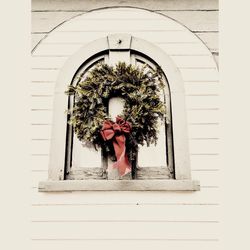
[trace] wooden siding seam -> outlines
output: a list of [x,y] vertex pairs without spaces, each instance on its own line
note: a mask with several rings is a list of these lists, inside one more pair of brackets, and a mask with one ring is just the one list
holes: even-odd
[[112,219],[106,220],[99,220],[101,219],[95,220],[84,220],[80,219],[74,220],[63,220],[57,219],[59,220],[31,220],[32,223],[83,223],[87,222],[98,223],[105,223],[109,222],[114,223],[205,223],[203,224],[210,223],[218,223],[221,221],[217,220],[168,220],[162,219],[164,220],[157,220],[153,219],[151,220],[131,220],[127,219],[121,220],[114,220],[116,219],[110,220]]
[[160,202],[129,202],[121,203],[117,202],[115,203],[32,203],[31,205],[32,207],[49,206],[125,206],[129,205],[136,206],[153,206],[151,205],[158,206],[202,206],[220,206],[220,203],[175,203],[170,203],[164,202],[166,203]]

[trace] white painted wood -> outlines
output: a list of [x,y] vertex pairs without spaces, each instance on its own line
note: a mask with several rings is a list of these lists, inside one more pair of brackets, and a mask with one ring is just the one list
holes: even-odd
[[31,58],[32,68],[50,68],[54,69],[61,68],[66,61],[67,59],[67,57],[44,57],[34,56]]
[[[32,109],[52,109],[53,103],[53,96],[33,96],[29,99],[31,99],[31,105]],[[64,110],[66,110],[65,108]]]
[[[77,11],[84,11],[96,9],[106,7],[111,7],[115,6],[120,7],[126,7],[122,8],[125,11],[134,11],[143,12],[143,10],[138,9],[125,8],[128,6],[135,7],[141,6],[141,1],[137,0],[127,0],[122,3],[117,4],[117,0],[109,0],[108,2],[98,1],[92,1],[84,2],[80,0],[70,0],[66,2],[62,0],[60,0],[55,3],[48,0],[36,0],[32,2],[32,10],[35,11],[57,10],[72,11],[72,10]],[[177,0],[161,1],[157,0],[152,2],[151,1],[147,1],[143,3],[143,8],[151,10],[210,10],[214,10],[214,9],[218,10],[218,0],[206,0],[202,1],[192,0],[181,0],[175,1]],[[99,13],[106,10],[101,9],[96,11],[96,14],[101,14]],[[121,8],[115,8],[113,12],[118,11],[122,9]]]
[[34,48],[40,41],[41,40],[45,37],[46,34],[42,33],[43,34],[32,34],[31,39],[31,49],[35,49]]
[[185,82],[185,91],[186,95],[204,95],[202,96],[209,95],[218,95],[220,92],[221,85],[217,82],[205,82],[199,81],[201,82]]
[[187,240],[189,239],[184,240],[179,238],[172,239],[168,238],[156,239],[150,239],[137,239],[135,244],[135,240],[131,240],[127,239],[123,240],[102,240],[98,239],[88,240],[67,240],[63,239],[51,240],[33,240],[31,244],[32,249],[41,250],[47,249],[51,247],[55,250],[66,250],[74,246],[74,250],[82,250],[82,248],[91,249],[113,249],[118,248],[114,245],[119,245],[119,249],[122,250],[133,249],[135,246],[140,249],[149,250],[153,249],[162,250],[168,249],[175,250],[182,250],[183,248],[195,250],[200,250],[201,248],[204,250],[212,250],[210,249],[218,250],[220,249],[218,245],[218,240],[213,238],[214,239],[193,239]]
[[[78,206],[74,205],[62,206],[59,210],[57,206],[33,206],[31,213],[31,220],[37,222],[56,221],[60,222],[67,221],[91,221],[96,222],[103,221],[103,214],[105,214],[105,220],[108,221],[157,221],[194,221],[198,222],[207,221],[219,221],[219,206],[202,206],[192,205],[188,206],[174,205],[168,206],[166,214],[166,207],[153,204],[145,206],[127,205],[122,205],[112,206],[100,205]],[[120,212],[123,209],[127,211],[121,218]]]
[[31,31],[34,32],[48,32],[50,31],[63,22],[64,22],[75,16],[79,15],[79,13],[73,12],[32,12],[31,15],[32,20],[31,21]]
[[220,188],[201,187],[201,192],[197,192],[173,191],[170,192],[154,191],[152,197],[152,193],[148,192],[138,191],[132,191],[134,192],[127,191],[105,192],[105,195],[103,195],[103,191],[90,191],[86,192],[76,191],[71,193],[69,192],[38,192],[37,186],[31,190],[31,198],[33,206],[56,206],[59,208],[63,206],[67,206],[71,204],[76,206],[80,206],[97,205],[95,206],[104,205],[108,206],[117,205],[123,205],[130,204],[134,205],[147,206],[151,204],[166,206],[166,209],[174,204],[180,205],[185,207],[193,204],[199,207],[208,206],[218,206],[220,203]]
[[196,123],[200,122],[207,123],[216,123],[220,121],[221,119],[221,114],[219,110],[189,110],[187,113],[187,119],[189,123]]
[[195,170],[205,170],[220,169],[221,167],[220,159],[219,155],[191,155],[190,157],[192,169]]
[[[72,54],[76,51],[81,47],[82,47],[82,44],[70,44],[56,45],[44,44],[44,43],[39,46],[39,50],[35,50],[33,54],[34,54],[34,56],[55,57],[55,56],[60,57],[66,57]],[[46,40],[51,37],[50,36],[47,38],[43,40]]]
[[[143,39],[148,40],[155,43],[182,43],[180,44],[189,43],[200,43],[200,41],[197,37],[185,30],[181,31],[166,30],[164,31],[151,30],[150,33],[144,31],[140,31],[126,30],[126,32],[119,29],[115,31],[108,31],[92,32],[88,31],[82,32],[60,32],[55,31],[49,36],[44,39],[44,44],[53,44],[51,43],[63,44],[67,43],[78,44],[88,43],[101,37],[104,37],[111,34],[115,34],[119,33],[124,32]],[[161,37],[165,36],[164,41]]]
[[[179,69],[179,67],[182,68],[186,67],[187,68],[211,68],[215,67],[212,55],[203,56],[199,56],[191,55],[190,56],[184,55],[183,56],[179,55],[180,56],[171,56],[171,57],[177,66]],[[183,44],[183,46],[188,46],[184,44]]]
[[38,69],[32,69],[31,72],[31,81],[46,81],[44,82],[48,81],[51,82],[51,81],[55,82],[57,78],[58,74],[58,70],[54,70],[48,69],[50,70]]
[[200,32],[202,33],[196,33],[196,34],[206,45],[210,50],[211,52],[215,52],[218,53],[219,51],[219,40],[218,42],[219,37],[218,33],[214,32],[204,32],[206,33]]
[[[219,235],[219,228],[217,223],[189,223],[181,222],[177,223],[173,222],[164,222],[160,223],[150,222],[134,222],[132,228],[129,222],[117,222],[115,225],[111,222],[94,223],[90,222],[79,223],[75,222],[68,222],[64,227],[59,223],[48,222],[46,223],[32,223],[31,237],[37,239],[41,238],[50,239],[56,238],[89,239],[94,239],[93,235],[98,235],[100,239],[150,239],[169,238],[190,239],[195,236],[195,238],[217,238]],[[189,229],[192,225],[192,230]]]
[[181,68],[180,71],[182,75],[184,81],[218,81],[218,71],[216,68],[212,69],[193,69]]
[[57,29],[58,32],[65,32],[70,31],[68,32],[91,31],[91,32],[98,31],[106,31],[119,32],[130,31],[128,32],[134,31],[163,30],[171,30],[175,31],[184,30],[185,28],[181,25],[176,22],[172,21],[165,20],[166,18],[156,20],[138,19],[134,20],[128,19],[117,19],[113,20],[105,19],[91,19],[93,20],[84,19],[75,21],[75,20],[70,21],[59,27]]
[[161,15],[150,13],[145,14],[143,10],[131,8],[121,8],[123,9],[117,8],[111,8],[113,9],[106,8],[108,9],[103,9],[100,14],[100,11],[96,11],[91,13],[85,13],[84,15],[80,15],[77,21],[88,20],[86,21],[93,20],[104,20],[102,21],[111,20],[128,20],[128,16],[130,21],[131,19],[135,21],[139,20],[164,20],[164,19]]
[[[218,171],[192,171],[192,178],[195,180],[199,180],[202,184],[201,190],[202,188],[203,190],[203,186],[216,187],[220,186],[220,172]],[[47,171],[33,171],[32,174],[32,187],[38,187],[37,183],[42,180],[42,181],[47,180]],[[152,183],[156,180],[157,181],[162,181],[163,183],[163,187],[161,188],[164,188],[164,182],[171,181],[171,179],[147,179],[143,179],[136,180],[134,181],[139,181],[139,183],[143,183],[144,180],[145,184],[145,186],[149,185],[151,188],[151,186],[156,183]],[[106,185],[105,182],[107,180],[99,179],[94,179],[93,182],[97,181],[101,185],[99,190],[101,190],[103,184],[105,190]],[[109,180],[114,180],[118,179],[119,180],[119,175],[117,178],[114,171],[110,171],[110,172],[112,176],[108,176]],[[87,184],[89,184],[93,186],[91,182],[93,178],[92,179],[78,180],[75,181],[83,182],[87,182]],[[144,191],[138,187],[134,187],[134,186],[133,182],[131,185],[131,189],[134,190],[139,190]],[[118,188],[115,183],[112,189]],[[120,186],[121,190],[122,191],[124,186]],[[123,179],[125,180],[120,180],[121,181],[127,181],[127,179]],[[71,180],[66,180],[67,182],[71,182]],[[152,188],[152,190],[155,190],[153,186]],[[112,184],[111,186],[108,188],[112,188]]]
[[34,82],[30,84],[30,94],[33,96],[39,96],[37,95],[44,96],[53,96],[54,92],[55,84],[54,82]]
[[160,13],[161,13],[171,18],[172,18],[180,23],[185,25],[188,28],[193,31],[218,31],[218,11],[167,11],[160,11]]
[[131,41],[131,35],[129,34],[124,34],[120,33],[122,34],[116,34],[110,35],[107,37],[108,41],[108,45],[110,50],[128,50],[130,49]]
[[199,42],[199,46],[197,43],[180,43],[182,42],[177,43],[173,41],[172,43],[168,42],[170,43],[163,42],[165,43],[158,43],[157,45],[165,51],[168,55],[173,56],[181,56],[185,55],[198,56],[211,56],[211,54],[208,50],[206,46],[202,45]]
[[198,138],[196,137],[204,138],[208,138],[206,137],[212,138],[216,138],[220,137],[219,123],[192,123],[188,125],[189,137],[192,138]]
[[36,111],[31,111],[31,119],[30,119],[32,124],[41,123],[46,123],[51,124],[52,122],[52,111],[50,110],[51,111],[43,110],[34,110]]
[[46,139],[51,138],[51,125],[47,125],[46,123],[46,125],[36,124],[32,124],[30,127],[30,134],[31,138],[35,139],[39,138],[42,139]]
[[48,171],[49,157],[48,155],[44,156],[46,155],[35,155],[37,156],[31,155],[29,159],[30,159],[30,167],[31,171],[46,171],[46,172]]
[[44,140],[35,140],[31,141],[31,153],[34,154],[49,154],[50,146],[50,141]]
[[[82,46],[86,42],[90,41],[95,40],[100,37],[99,36],[94,33],[92,33],[96,36],[91,38],[91,34],[74,33],[61,36],[58,35],[59,39],[57,42],[53,37],[54,42],[46,43],[50,39],[53,34],[48,37],[39,47],[39,50],[35,50],[34,55],[38,56],[51,57],[62,57],[69,56]],[[151,34],[151,43],[155,41],[158,36],[160,38],[166,35],[166,39],[170,39],[172,40],[162,43],[155,43],[160,47],[166,51],[170,56],[186,56],[188,55],[193,56],[197,55],[198,56],[212,56],[204,45],[199,45],[195,42],[196,43],[183,42],[179,43],[175,43],[173,40],[177,32],[173,34],[168,34],[162,33],[160,34],[154,33],[153,37]],[[82,34],[82,38],[80,39],[79,44],[74,43],[71,41],[67,41],[63,44],[62,42],[60,45],[60,41],[64,41],[66,40],[73,39],[76,35],[79,36]],[[108,32],[99,35],[103,37],[108,34]],[[140,36],[144,38],[149,39],[150,37]],[[136,34],[138,38],[141,34]]]
[[186,105],[188,109],[203,108],[218,108],[220,105],[220,96],[213,96],[207,95],[209,96],[186,96]]
[[58,192],[63,191],[90,191],[94,190],[99,191],[113,191],[117,190],[124,191],[135,191],[133,190],[142,191],[186,191],[195,191],[200,189],[199,182],[192,180],[173,180],[167,179],[169,180],[88,180],[84,181],[78,180],[73,180],[69,181],[67,180],[53,181],[49,181],[39,182],[39,191],[45,192],[58,191]]
[[217,153],[221,150],[219,150],[220,146],[220,141],[218,140],[189,140],[190,151],[191,155],[193,153],[211,153]]

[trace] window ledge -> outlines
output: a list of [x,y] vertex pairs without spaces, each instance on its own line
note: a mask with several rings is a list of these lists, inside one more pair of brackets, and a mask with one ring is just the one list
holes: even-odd
[[83,180],[85,181],[79,180],[64,180],[60,181],[44,181],[39,183],[39,188],[38,188],[40,192],[46,192],[75,191],[196,191],[200,190],[200,186],[199,181],[191,180]]

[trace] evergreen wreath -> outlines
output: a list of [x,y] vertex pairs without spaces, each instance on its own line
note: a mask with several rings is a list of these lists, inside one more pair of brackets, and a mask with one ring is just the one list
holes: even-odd
[[120,61],[115,67],[102,63],[98,63],[94,68],[90,70],[85,78],[81,76],[76,86],[69,85],[66,95],[74,95],[74,107],[67,112],[70,114],[69,124],[73,126],[75,134],[80,141],[86,145],[92,145],[95,147],[106,147],[108,151],[112,151],[109,142],[103,140],[100,134],[104,121],[111,120],[108,114],[108,103],[110,98],[115,97],[122,97],[125,101],[124,112],[119,116],[131,125],[132,129],[130,133],[126,135],[126,146],[131,159],[134,159],[132,152],[138,151],[138,145],[157,143],[158,121],[159,117],[162,121],[166,116],[166,112],[165,103],[160,100],[160,92],[164,91],[163,74],[161,69],[152,70],[146,65],[140,68]]

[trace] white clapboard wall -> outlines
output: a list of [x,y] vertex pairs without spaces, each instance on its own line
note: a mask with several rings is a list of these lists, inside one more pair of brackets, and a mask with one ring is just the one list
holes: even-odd
[[214,57],[218,62],[218,0],[159,0],[125,0],[121,1],[113,0],[98,1],[98,0],[93,1],[83,0],[69,0],[65,1],[61,0],[52,1],[42,0],[32,0],[32,49],[36,46],[38,42],[57,26],[69,19],[83,13],[99,8],[105,8],[115,6],[127,6],[143,8],[165,15],[184,25],[199,37],[206,45],[213,54]]
[[[56,250],[104,249],[160,249],[182,250],[180,249],[204,250],[219,249],[220,221],[220,164],[219,160],[220,148],[220,102],[218,76],[218,71],[212,53],[196,35],[186,28],[173,20],[158,14],[144,10],[129,8],[108,8],[97,11],[93,11],[76,17],[61,25],[48,34],[35,49],[32,56],[31,107],[31,133],[32,145],[31,149],[32,199],[31,219],[32,223],[31,237],[33,250],[52,249]],[[47,179],[47,175],[53,110],[53,98],[55,83],[60,69],[69,56],[85,44],[109,34],[128,32],[134,36],[148,40],[163,49],[172,59],[180,71],[185,84],[191,166],[193,179],[200,180],[202,190],[194,192],[82,192],[43,193],[37,191],[38,182]],[[41,8],[41,1],[34,1],[34,8]],[[184,9],[186,1],[180,1]],[[207,21],[213,23],[213,17]],[[44,1],[46,6],[50,1]],[[168,1],[173,6],[174,1]],[[77,5],[72,4],[72,9]],[[80,1],[68,1],[74,3]]]

